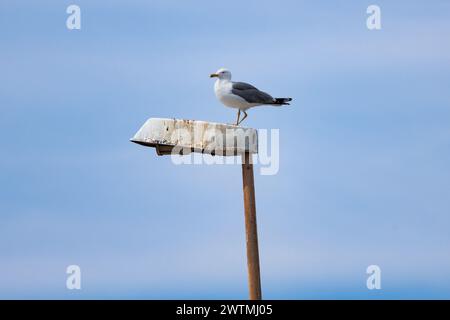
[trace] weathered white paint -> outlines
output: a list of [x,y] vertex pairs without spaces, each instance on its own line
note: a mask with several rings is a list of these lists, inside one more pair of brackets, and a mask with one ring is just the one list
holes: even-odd
[[191,152],[196,152],[220,155],[233,155],[242,154],[246,152],[253,154],[258,152],[257,129],[245,128],[232,125],[192,120],[169,119],[161,118],[149,118],[130,141],[146,146],[155,147],[159,155],[170,154],[174,148],[184,154]]

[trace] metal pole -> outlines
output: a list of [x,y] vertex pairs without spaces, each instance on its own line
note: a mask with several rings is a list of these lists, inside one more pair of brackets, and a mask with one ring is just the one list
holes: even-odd
[[262,300],[260,275],[259,256],[257,230],[255,195],[254,184],[253,163],[251,163],[251,155],[247,152],[242,155],[242,164],[243,186],[244,200],[245,218],[246,240],[248,272],[249,292],[250,300]]

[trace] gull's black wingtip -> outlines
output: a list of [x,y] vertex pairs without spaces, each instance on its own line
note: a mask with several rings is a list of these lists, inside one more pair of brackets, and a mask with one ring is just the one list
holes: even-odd
[[292,101],[292,98],[275,98],[275,105],[291,105],[288,102]]

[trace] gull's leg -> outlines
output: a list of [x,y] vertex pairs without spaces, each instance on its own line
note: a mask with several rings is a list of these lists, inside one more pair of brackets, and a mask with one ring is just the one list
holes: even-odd
[[236,126],[239,125],[239,121],[240,115],[241,110],[239,108],[238,111],[237,117]]
[[243,109],[244,116],[240,121],[238,124],[242,123],[247,116],[247,114]]

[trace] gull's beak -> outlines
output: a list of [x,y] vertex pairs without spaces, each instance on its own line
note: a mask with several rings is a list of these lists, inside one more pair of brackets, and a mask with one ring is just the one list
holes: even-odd
[[218,77],[218,74],[216,73],[212,73],[214,74],[210,74],[210,78],[217,77]]

